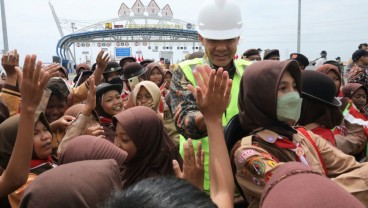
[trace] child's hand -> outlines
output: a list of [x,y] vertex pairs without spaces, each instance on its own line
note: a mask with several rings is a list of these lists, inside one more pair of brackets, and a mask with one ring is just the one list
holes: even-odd
[[[110,58],[108,53],[105,53],[105,51],[103,51],[101,50],[97,56],[96,60],[97,66],[96,70],[100,70],[104,71]],[[105,54],[104,56],[104,52]]]
[[91,126],[86,129],[86,133],[87,135],[91,135],[96,137],[100,137],[104,138],[105,137],[104,134],[104,130],[102,126],[98,125],[93,125],[95,126]]
[[51,129],[54,131],[60,130],[63,131],[76,119],[75,117],[67,115],[65,115],[61,117],[57,120],[51,123],[50,124]]
[[[204,115],[205,119],[221,119],[222,115],[226,110],[230,102],[230,96],[232,85],[232,81],[229,77],[228,72],[223,70],[223,68],[220,68],[216,71],[215,69],[211,69],[209,78],[204,78],[208,80],[207,84],[199,84],[196,88],[197,100],[197,105],[203,115]],[[198,81],[196,77],[197,83],[199,83],[199,79]],[[203,77],[203,72],[201,76]]]
[[153,101],[149,101],[145,103],[139,102],[138,101],[138,106],[145,106],[152,109],[154,106],[154,102]]
[[87,101],[84,108],[82,112],[83,115],[88,116],[89,116],[93,109],[95,109],[96,105],[96,89],[94,75],[93,75],[89,77],[87,81],[88,83],[89,88],[88,90]]
[[59,65],[61,64],[55,63],[48,65],[42,68],[44,69],[41,69],[45,72],[48,72],[49,73],[51,77],[55,77],[59,74],[58,73],[61,66]]
[[194,148],[191,139],[188,139],[183,145],[184,150],[183,171],[181,171],[179,164],[176,160],[173,160],[173,167],[176,177],[179,178],[187,180],[201,190],[203,190],[204,174],[204,151],[202,151],[202,147],[201,142],[198,142],[197,151],[196,155],[194,152]]
[[17,75],[16,74],[15,67],[18,67],[19,65],[19,53],[18,55],[16,48],[15,50],[6,52],[7,53],[3,54],[1,61],[1,63],[8,77]]
[[36,110],[41,100],[43,93],[43,89],[46,84],[50,78],[49,73],[42,71],[42,62],[38,61],[36,65],[36,61],[37,55],[27,55],[24,62],[21,88],[20,89],[22,101],[22,110],[20,111],[27,110],[32,111],[32,112]]
[[[211,69],[209,65],[207,64],[203,65],[205,66],[198,65],[197,64],[196,69],[193,73],[195,79],[197,84],[197,87],[200,87],[205,95],[207,92],[208,87],[208,83],[210,75]],[[197,98],[197,92],[193,85],[189,84],[188,87],[189,89],[192,93],[196,100]]]

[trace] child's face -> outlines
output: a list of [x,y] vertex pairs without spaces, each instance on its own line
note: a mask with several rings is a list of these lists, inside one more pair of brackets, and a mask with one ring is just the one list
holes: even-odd
[[151,107],[153,103],[154,102],[152,97],[148,90],[144,87],[142,86],[139,91],[137,95],[136,101],[137,99],[137,105],[142,106],[140,105],[144,106]]
[[39,159],[47,159],[50,154],[51,156],[52,151],[52,147],[51,143],[52,139],[52,135],[51,134],[47,128],[41,121],[37,121],[37,122],[34,129],[34,134],[33,138],[34,144],[34,151]]
[[172,77],[171,73],[166,73],[165,76],[165,80],[166,86],[165,86],[168,90],[170,88],[170,84]]
[[116,129],[115,132],[115,137],[114,144],[118,147],[127,152],[128,154],[127,159],[126,157],[125,162],[129,162],[130,161],[135,157],[137,150],[135,145],[133,141],[126,132],[120,123],[117,123]]
[[47,119],[49,123],[51,123],[57,120],[63,116],[66,109],[67,104],[66,99],[61,99],[58,97],[54,95],[52,95],[49,100],[46,108],[45,113]]
[[104,95],[103,93],[102,101],[101,105],[103,109],[107,114],[111,115],[115,115],[121,112],[123,107],[123,102],[121,96],[118,91],[114,90],[109,90],[111,91],[107,91]]
[[364,89],[361,88],[357,90],[353,95],[351,99],[355,105],[358,109],[362,109],[366,104],[367,102],[366,93]]
[[149,80],[153,82],[157,85],[159,85],[162,81],[163,77],[159,69],[158,68],[154,68],[151,73],[150,76]]
[[281,80],[279,84],[277,94],[278,92],[277,98],[279,98],[288,93],[296,91],[297,93],[297,89],[295,80],[292,76],[289,71],[285,71],[283,75],[282,76]]

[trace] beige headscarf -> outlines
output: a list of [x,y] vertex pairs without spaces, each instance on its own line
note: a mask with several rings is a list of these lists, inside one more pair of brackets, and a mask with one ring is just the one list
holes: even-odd
[[157,112],[158,110],[159,105],[161,97],[160,89],[159,88],[154,82],[148,81],[143,81],[136,85],[132,93],[132,99],[135,107],[136,105],[137,107],[137,96],[141,88],[141,87],[145,87],[147,90],[151,95],[153,99],[154,105],[153,110]]

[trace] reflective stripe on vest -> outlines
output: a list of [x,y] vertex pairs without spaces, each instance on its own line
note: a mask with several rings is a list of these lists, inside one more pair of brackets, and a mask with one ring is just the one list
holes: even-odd
[[[241,78],[245,68],[251,64],[251,62],[241,59],[235,61],[236,73],[234,74],[231,92],[231,100],[229,105],[222,117],[222,123],[224,127],[232,117],[238,114],[238,99],[239,89]],[[209,150],[208,137],[206,137],[196,140],[192,140],[196,152],[198,140],[202,142],[202,148],[204,152],[205,157],[204,166],[205,173],[204,180],[204,190],[209,194],[210,189],[209,168]],[[188,79],[195,88],[196,85],[195,79],[192,72],[195,70],[197,65],[203,65],[203,58],[197,58],[179,63],[179,65],[187,79]],[[180,134],[180,153],[183,158],[183,144],[187,140]]]

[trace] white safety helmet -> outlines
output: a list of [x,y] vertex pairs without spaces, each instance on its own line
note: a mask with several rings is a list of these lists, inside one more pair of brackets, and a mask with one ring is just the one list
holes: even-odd
[[197,24],[197,30],[199,34],[203,37],[207,39],[222,40],[235,38],[240,36],[243,29],[243,25],[241,11],[240,6],[233,0],[206,0],[200,9]]

